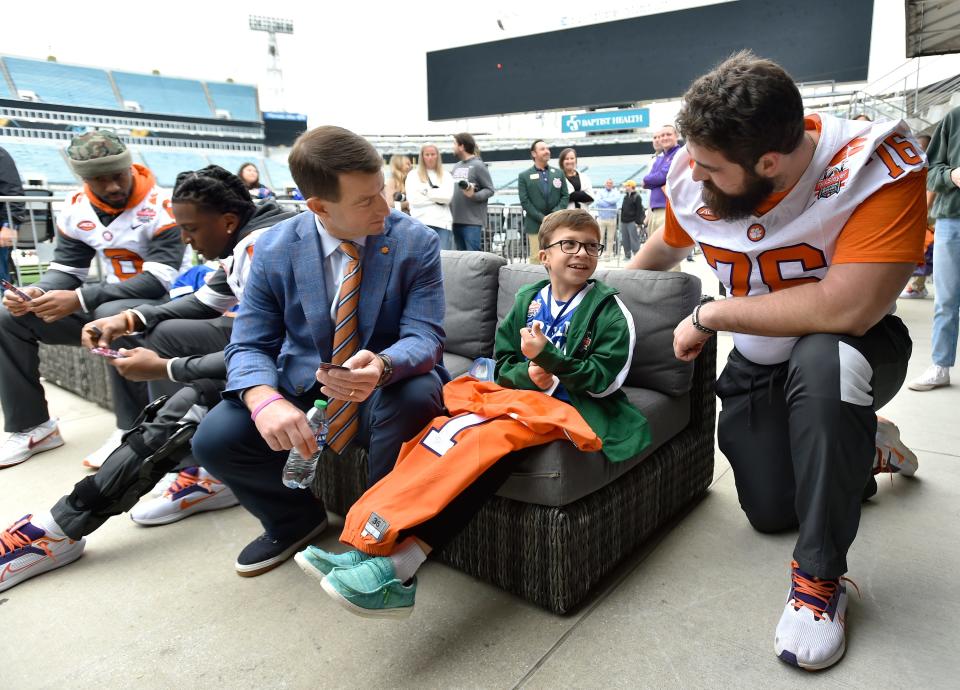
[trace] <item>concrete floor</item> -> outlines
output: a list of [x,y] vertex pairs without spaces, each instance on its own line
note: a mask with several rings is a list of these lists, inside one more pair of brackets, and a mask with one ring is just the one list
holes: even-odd
[[[850,575],[859,585],[863,598],[851,597],[847,657],[830,671],[812,675],[786,667],[773,656],[773,632],[784,601],[793,535],[765,536],[752,532],[740,511],[729,466],[718,453],[714,483],[707,497],[620,568],[585,606],[570,616],[557,617],[442,565],[428,563],[421,571],[417,611],[404,622],[378,622],[354,617],[335,605],[291,562],[257,579],[238,578],[231,567],[238,551],[261,530],[241,507],[199,515],[173,525],[146,529],[120,516],[89,537],[85,555],[77,562],[0,594],[0,688],[389,688],[796,687],[800,686],[958,688],[960,636],[953,579],[960,570],[960,501],[960,386],[924,393],[903,390],[885,410],[921,459],[916,479],[882,478],[878,495],[865,506],[859,536],[850,553]],[[0,473],[0,522],[9,523],[26,513],[46,509],[84,474],[79,458],[99,444],[114,425],[112,416],[90,403],[48,385],[51,408],[59,417],[67,445]],[[918,375],[929,363],[932,300],[899,303],[899,308],[915,339],[908,379]],[[339,519],[319,543],[334,548]],[[685,269],[707,276],[702,258]],[[730,349],[729,337],[720,337],[722,354]],[[705,278],[707,292],[717,283]]]

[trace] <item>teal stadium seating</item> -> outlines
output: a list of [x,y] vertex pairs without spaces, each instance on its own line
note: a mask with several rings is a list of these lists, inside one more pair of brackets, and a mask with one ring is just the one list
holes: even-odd
[[202,85],[201,81],[168,77],[112,71],[113,78],[124,100],[137,102],[146,113],[172,114],[193,117],[212,118],[213,114]]
[[3,59],[9,73],[17,89],[33,91],[42,102],[59,104],[111,109],[116,110],[121,106],[111,85],[107,72],[101,69],[63,65],[53,62],[7,57]]
[[39,144],[2,141],[0,145],[7,150],[15,162],[20,173],[24,178],[39,174],[44,176],[49,184],[76,184],[76,179],[65,160],[59,146],[48,144]]
[[236,120],[255,121],[260,120],[256,89],[252,86],[240,84],[207,82],[207,88],[216,108],[229,111],[232,119]]
[[185,171],[195,170],[205,167],[209,164],[203,155],[188,151],[157,150],[139,149],[145,163],[154,173],[160,185],[167,187],[173,187],[178,174]]

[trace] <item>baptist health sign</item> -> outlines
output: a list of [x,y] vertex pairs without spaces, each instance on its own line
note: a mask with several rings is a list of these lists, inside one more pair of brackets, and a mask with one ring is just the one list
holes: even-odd
[[635,109],[563,115],[562,128],[562,133],[589,132],[641,128],[649,127],[649,109],[645,108]]

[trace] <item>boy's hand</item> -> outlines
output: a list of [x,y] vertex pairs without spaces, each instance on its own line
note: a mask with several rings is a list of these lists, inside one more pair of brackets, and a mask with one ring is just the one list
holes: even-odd
[[548,390],[553,384],[553,375],[540,366],[531,361],[528,365],[528,374],[531,380],[536,386],[542,390]]
[[535,359],[543,350],[549,341],[541,330],[541,325],[539,321],[534,321],[531,328],[524,328],[520,329],[521,349],[522,353],[530,360]]

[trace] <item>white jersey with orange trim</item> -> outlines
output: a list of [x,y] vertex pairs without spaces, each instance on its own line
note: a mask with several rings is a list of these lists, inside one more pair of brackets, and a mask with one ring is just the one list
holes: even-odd
[[264,233],[270,230],[273,226],[269,226],[251,232],[240,240],[234,248],[230,256],[219,263],[226,278],[226,284],[229,288],[230,295],[224,291],[222,283],[217,282],[213,279],[199,288],[194,294],[199,301],[207,306],[222,311],[226,311],[242,301],[244,287],[246,283],[251,269],[256,241]]
[[[101,260],[107,283],[119,283],[142,273],[151,273],[168,289],[179,273],[191,266],[191,254],[185,251],[179,270],[168,264],[144,260],[152,238],[177,224],[171,212],[170,191],[155,185],[138,203],[124,210],[107,226],[103,225],[85,190],[73,194],[57,219],[58,231],[64,236],[81,242],[96,250]],[[90,268],[51,263],[50,268],[74,276],[82,281],[86,279]]]
[[[667,196],[672,212],[683,231],[700,246],[707,261],[732,297],[760,295],[822,279],[833,261],[840,233],[857,207],[878,190],[926,167],[925,157],[905,122],[866,122],[842,120],[828,115],[820,115],[820,136],[813,159],[797,183],[778,204],[764,214],[731,221],[718,219],[705,204],[702,195],[702,184],[693,179],[691,157],[685,146],[677,153],[667,178]],[[787,361],[797,338],[761,336],[733,333],[735,346],[747,359],[759,364],[774,364]]]

